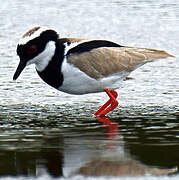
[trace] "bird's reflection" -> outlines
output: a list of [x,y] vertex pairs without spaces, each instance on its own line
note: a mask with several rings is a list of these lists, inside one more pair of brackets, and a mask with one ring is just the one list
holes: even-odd
[[86,163],[84,166],[80,167],[76,173],[77,174],[88,176],[140,176],[148,174],[157,175],[168,175],[176,172],[177,170],[177,168],[165,169],[153,168],[146,166],[145,165],[134,160],[120,160],[108,159],[110,160],[102,159],[97,159]]
[[107,130],[107,136],[109,137],[106,137],[110,140],[113,140],[119,133],[118,127],[118,123],[114,122],[114,121],[109,119],[108,117],[104,116],[100,117],[96,117],[96,118],[98,121],[98,122],[102,123]]
[[[151,125],[153,127],[153,122],[157,122],[149,119],[151,121],[140,120],[140,123],[144,123],[139,125],[139,119],[130,119],[127,121],[121,118],[112,120],[105,116],[103,117],[98,117],[94,120],[105,126],[99,128],[91,129],[85,129],[85,131],[80,131],[77,129],[73,128],[73,133],[71,134],[71,128],[67,131],[63,131],[55,130],[46,132],[44,131],[41,137],[37,136],[26,142],[22,141],[15,141],[15,143],[6,139],[6,142],[1,141],[0,148],[0,177],[5,176],[40,176],[45,173],[51,176],[56,177],[75,175],[78,174],[90,176],[101,176],[108,175],[117,176],[144,175],[148,173],[156,175],[171,174],[169,173],[177,172],[178,160],[178,152],[179,148],[178,144],[169,144],[164,146],[159,144],[154,144],[154,143],[158,134],[161,140],[161,133],[167,133],[171,135],[179,131],[168,130],[156,132],[156,129],[148,131],[148,128],[143,128],[151,126],[145,122],[152,122]],[[153,144],[144,144],[144,142],[152,141]],[[173,139],[176,143],[176,139],[174,135]],[[88,122],[91,122],[91,117]],[[173,138],[170,138],[171,143]],[[160,167],[158,168],[152,168],[154,167]],[[177,130],[179,126],[176,127]],[[86,126],[85,121],[84,124]]]

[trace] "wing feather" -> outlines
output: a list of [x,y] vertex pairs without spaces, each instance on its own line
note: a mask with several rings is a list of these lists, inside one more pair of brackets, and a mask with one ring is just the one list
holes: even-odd
[[79,68],[80,70],[84,72],[91,77],[97,79],[103,78],[113,74],[126,72],[130,72],[134,70],[138,67],[150,61],[156,60],[157,59],[170,57],[174,57],[174,56],[162,50],[153,49],[145,48],[127,47],[113,48],[108,48],[104,47],[102,48],[97,48],[92,50],[88,52],[81,53],[71,54],[67,56],[68,62]]

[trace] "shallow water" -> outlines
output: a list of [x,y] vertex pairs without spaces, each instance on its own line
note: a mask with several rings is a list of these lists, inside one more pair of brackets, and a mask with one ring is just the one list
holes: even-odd
[[[41,1],[30,0],[25,2],[21,0],[7,1],[1,2],[0,13],[0,90],[0,175],[1,179],[24,179],[28,178],[51,179],[55,177],[70,179],[107,179],[104,175],[97,178],[74,175],[82,167],[91,162],[105,160],[116,162],[133,160],[148,168],[154,168],[165,169],[179,167],[179,70],[178,54],[179,44],[179,3],[173,0],[147,1],[128,0],[114,1],[86,1],[65,1],[61,0],[51,1],[47,0]],[[16,54],[16,46],[19,39],[25,31],[34,26],[34,24],[56,28],[62,37],[66,36],[105,39],[112,40],[123,45],[164,49],[175,55],[175,59],[170,58],[147,64],[138,69],[130,75],[133,79],[124,82],[122,87],[118,90],[119,96],[119,107],[106,118],[96,119],[92,115],[107,98],[104,93],[92,94],[80,96],[74,96],[59,92],[42,82],[35,71],[33,65],[27,68],[16,82],[11,80],[19,60]],[[126,179],[179,179],[178,170],[174,175],[170,176],[141,175],[140,178],[127,175]],[[109,180],[116,179],[110,176]]]

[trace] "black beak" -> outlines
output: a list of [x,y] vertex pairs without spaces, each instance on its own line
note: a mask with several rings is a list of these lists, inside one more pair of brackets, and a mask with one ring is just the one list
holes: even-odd
[[14,72],[13,80],[16,80],[19,76],[23,70],[26,66],[26,62],[24,61],[20,61],[20,62],[17,68],[15,74]]

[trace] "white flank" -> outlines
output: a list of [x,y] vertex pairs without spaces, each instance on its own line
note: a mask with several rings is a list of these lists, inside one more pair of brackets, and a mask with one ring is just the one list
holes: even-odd
[[61,70],[64,77],[64,80],[62,86],[59,88],[57,88],[61,91],[72,94],[82,94],[99,92],[103,92],[105,88],[114,89],[119,88],[121,83],[125,77],[127,77],[129,73],[125,72],[125,73],[116,74],[112,75],[109,77],[97,80],[90,77],[83,72],[81,71],[73,65],[67,62],[67,59],[65,58],[62,64],[62,68]]
[[28,60],[27,65],[34,64],[36,65],[36,69],[40,72],[44,70],[48,65],[55,53],[56,46],[54,41],[49,41],[46,45],[45,49],[39,54],[29,61]]
[[24,45],[25,44],[31,40],[40,36],[41,33],[47,30],[49,30],[49,28],[45,27],[40,27],[39,29],[29,36],[25,36],[24,38],[20,39],[19,43],[17,44],[22,45]]

